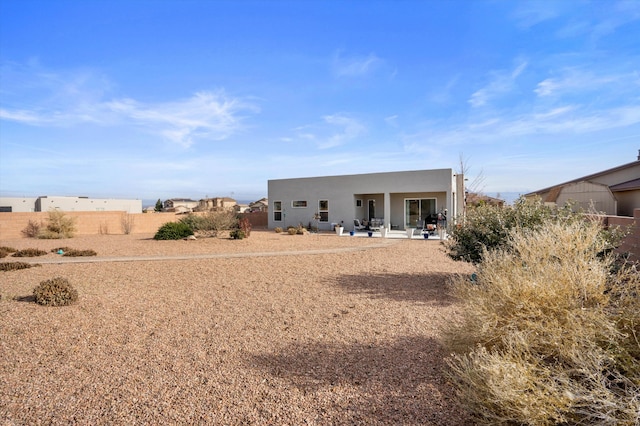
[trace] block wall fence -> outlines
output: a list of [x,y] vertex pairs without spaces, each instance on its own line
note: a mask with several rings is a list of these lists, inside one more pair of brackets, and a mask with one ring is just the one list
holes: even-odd
[[[101,211],[97,212],[64,212],[67,217],[75,218],[76,235],[117,234],[125,234],[123,221],[131,221],[131,234],[154,234],[164,223],[177,221],[185,215],[178,215],[174,213],[147,213],[131,214],[119,211]],[[48,219],[48,212],[13,212],[9,213],[0,213],[0,239],[26,238],[22,233],[30,221],[38,223],[45,223]],[[238,216],[248,218],[253,229],[267,228],[267,213],[247,213]]]

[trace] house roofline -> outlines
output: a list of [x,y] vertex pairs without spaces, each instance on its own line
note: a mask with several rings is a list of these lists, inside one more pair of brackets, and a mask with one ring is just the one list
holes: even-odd
[[605,175],[609,173],[616,172],[640,164],[640,159],[632,162],[628,163],[612,168],[592,174],[558,184],[545,188],[525,194],[524,195],[525,197],[547,192],[548,192],[558,187],[562,187],[569,184],[582,182],[584,181],[588,181],[594,178]]

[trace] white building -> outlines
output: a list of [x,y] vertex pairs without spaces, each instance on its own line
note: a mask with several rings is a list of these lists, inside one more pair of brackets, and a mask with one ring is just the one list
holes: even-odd
[[[346,230],[354,230],[354,219],[383,223],[388,229],[405,229],[409,227],[422,227],[425,220],[446,209],[450,220],[463,213],[464,193],[464,179],[462,175],[456,176],[452,169],[412,171],[269,180],[268,185],[269,215],[268,228],[318,224],[320,230],[331,230],[334,224],[342,224]],[[319,220],[315,220],[316,214]]]
[[123,211],[129,213],[142,213],[142,201],[130,199],[101,199],[85,197],[57,196],[42,196],[35,198],[5,197],[0,197],[0,212],[44,212],[54,209],[62,211]]

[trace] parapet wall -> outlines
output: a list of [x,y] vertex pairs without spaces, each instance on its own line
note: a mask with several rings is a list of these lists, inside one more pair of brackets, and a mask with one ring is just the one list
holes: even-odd
[[[140,234],[155,233],[165,223],[178,221],[183,215],[172,213],[128,213],[120,211],[94,211],[88,212],[71,211],[64,214],[75,219],[76,235],[117,234],[126,234],[125,229],[129,223],[131,234]],[[0,239],[24,238],[22,232],[30,221],[38,223],[46,223],[48,219],[48,212],[11,212],[7,213],[0,213]],[[248,218],[254,229],[266,228],[267,220],[267,213],[250,213],[239,215]]]

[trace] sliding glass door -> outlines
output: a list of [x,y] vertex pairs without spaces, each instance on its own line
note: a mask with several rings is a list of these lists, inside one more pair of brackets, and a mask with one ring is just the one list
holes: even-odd
[[404,227],[415,227],[422,228],[426,216],[436,213],[436,199],[405,199],[405,222]]

